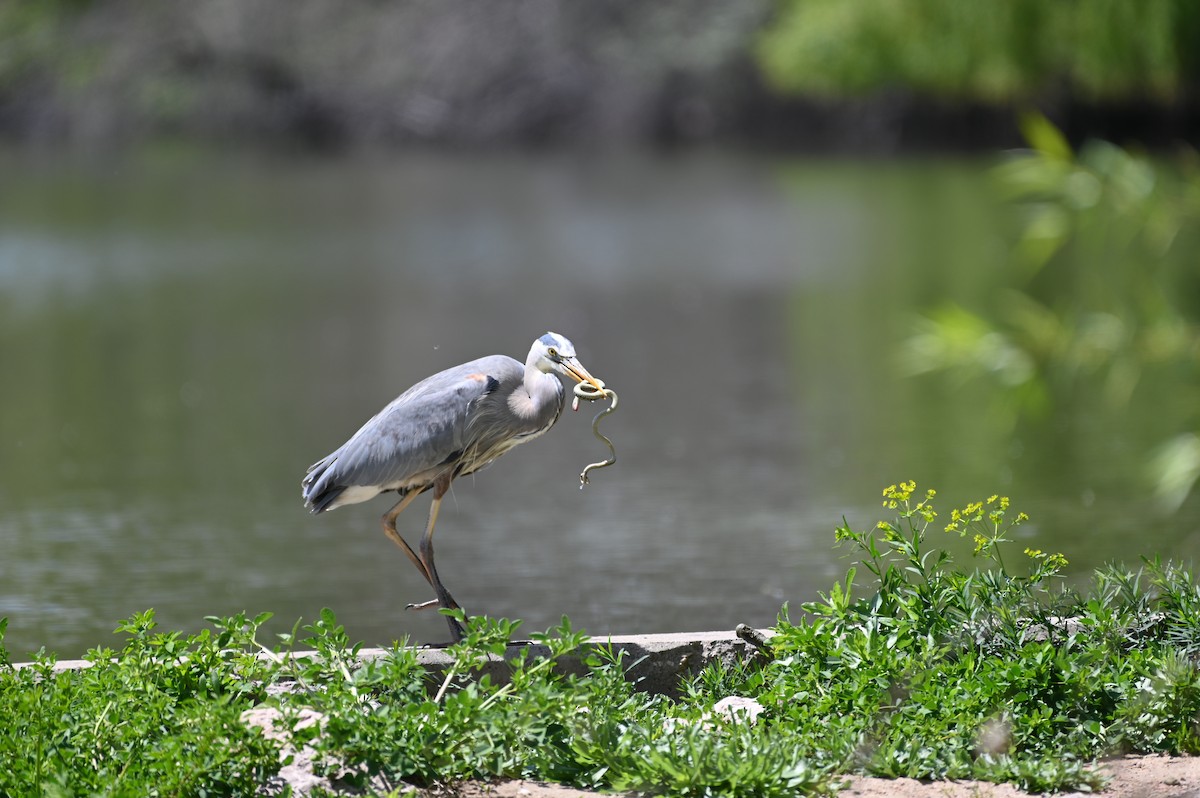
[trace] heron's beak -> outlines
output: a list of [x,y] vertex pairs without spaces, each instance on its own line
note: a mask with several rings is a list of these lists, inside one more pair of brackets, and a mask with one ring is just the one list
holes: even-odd
[[563,359],[562,364],[568,375],[580,383],[587,382],[599,391],[603,390],[604,386],[603,382],[592,376],[577,360],[573,359]]

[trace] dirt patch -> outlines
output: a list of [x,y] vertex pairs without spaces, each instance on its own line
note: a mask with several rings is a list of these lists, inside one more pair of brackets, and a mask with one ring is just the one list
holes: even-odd
[[[1111,779],[1100,795],[1109,798],[1200,798],[1200,757],[1178,757],[1147,755],[1122,757],[1102,763],[1102,769]],[[1025,798],[1028,794],[1012,786],[973,781],[925,783],[909,779],[892,780],[854,776],[840,795],[846,798]],[[1085,793],[1068,793],[1064,796],[1081,796]]]
[[[594,798],[603,794],[575,789],[557,785],[518,780],[494,783],[469,782],[461,784],[453,795],[457,798]],[[605,798],[612,798],[611,794]]]
[[[1105,798],[1200,798],[1200,757],[1148,756],[1126,756],[1102,764],[1103,771],[1112,778],[1109,784],[1099,795]],[[852,777],[839,795],[843,798],[1025,798],[1028,794],[1012,786],[972,781],[926,783],[908,779],[889,779]],[[465,798],[592,798],[601,794],[554,785],[525,781],[507,781],[496,783],[470,782],[458,785],[441,794]],[[1083,793],[1060,794],[1060,798],[1082,798]]]

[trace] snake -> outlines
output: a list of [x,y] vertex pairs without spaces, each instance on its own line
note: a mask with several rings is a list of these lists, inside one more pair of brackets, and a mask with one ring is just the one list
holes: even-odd
[[572,405],[572,410],[578,410],[580,398],[587,401],[594,401],[604,398],[610,398],[611,405],[597,413],[592,422],[592,428],[594,436],[608,447],[610,454],[608,459],[586,465],[580,474],[580,490],[589,483],[588,471],[613,465],[616,461],[615,447],[610,439],[600,432],[599,425],[601,419],[614,411],[617,407],[618,399],[617,393],[604,387],[602,381],[598,381],[602,387],[598,388],[586,382],[581,382],[575,385],[573,390],[575,395]]

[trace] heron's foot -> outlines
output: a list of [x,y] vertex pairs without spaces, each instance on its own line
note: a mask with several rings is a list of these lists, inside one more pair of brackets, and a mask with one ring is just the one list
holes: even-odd
[[[438,599],[433,599],[418,603],[410,603],[405,606],[405,610],[409,610],[416,611],[430,609],[439,609],[443,606]],[[461,609],[457,603],[453,603],[447,608],[452,609]]]
[[[465,634],[464,626],[454,618],[447,615],[447,621],[451,634],[451,642],[456,643],[462,640]],[[415,611],[430,609],[441,609],[443,606],[437,598],[419,603],[411,603],[406,605],[405,609]],[[451,599],[452,605],[447,609],[453,609],[457,610],[461,608]]]

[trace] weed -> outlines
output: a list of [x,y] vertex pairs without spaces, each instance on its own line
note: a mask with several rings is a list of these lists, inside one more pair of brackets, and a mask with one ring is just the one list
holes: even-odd
[[0,761],[0,795],[26,795],[48,792],[63,794],[229,795],[250,793],[279,767],[277,746],[240,722],[239,711],[252,700],[247,679],[235,675],[234,663],[254,668],[243,647],[251,639],[244,634],[205,632],[187,639],[178,633],[154,633],[153,612],[146,612],[123,622],[117,631],[129,636],[121,654],[102,648],[89,652],[90,668],[57,671],[53,657],[42,653],[30,668],[0,668]]
[[857,596],[855,567],[819,601],[803,606],[807,617],[792,625],[785,611],[772,644],[776,656],[755,679],[735,679],[731,673],[705,674],[704,685],[747,690],[770,708],[770,723],[800,731],[801,738],[820,739],[821,748],[808,754],[836,770],[927,779],[966,778],[1014,782],[1027,790],[1094,789],[1101,783],[1087,763],[1120,750],[1197,752],[1200,678],[1190,652],[1200,639],[1196,618],[1200,595],[1188,571],[1149,562],[1149,576],[1112,567],[1098,571],[1089,596],[1066,589],[1061,576],[1067,558],[1027,548],[1020,572],[1004,558],[1012,530],[1028,517],[1011,511],[1008,498],[995,496],[953,510],[944,531],[971,537],[980,567],[959,570],[948,552],[929,546],[929,534],[937,532],[933,490],[919,498],[911,481],[884,490],[884,505],[897,515],[866,532],[841,525],[834,538],[857,552],[857,565],[874,576],[874,586]]

